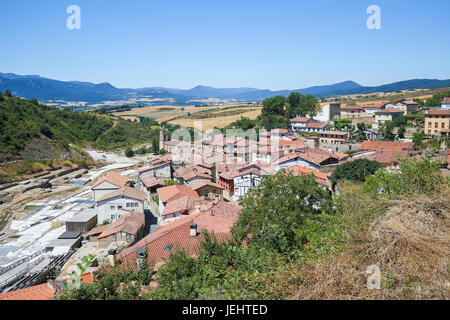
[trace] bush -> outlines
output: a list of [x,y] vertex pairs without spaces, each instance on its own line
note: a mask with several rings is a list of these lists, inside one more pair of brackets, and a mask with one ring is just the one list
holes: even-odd
[[342,180],[359,181],[364,182],[368,176],[372,175],[379,169],[383,167],[379,162],[366,159],[356,159],[358,160],[350,161],[338,166],[331,175],[330,179],[334,187],[338,181]]
[[125,155],[128,157],[133,157],[135,154],[133,150],[129,148],[128,147],[125,151]]

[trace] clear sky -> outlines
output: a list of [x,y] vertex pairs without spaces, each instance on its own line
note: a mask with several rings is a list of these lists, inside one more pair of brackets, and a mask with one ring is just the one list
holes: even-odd
[[[295,89],[352,80],[364,85],[375,85],[416,78],[450,79],[450,0],[316,0],[312,1],[262,0],[180,0],[116,0],[3,0],[0,6],[0,72],[11,72],[19,74],[36,74],[54,79],[98,82],[109,82],[115,86],[125,88],[158,86],[187,89],[199,85],[208,85],[216,87],[251,87],[273,89]],[[81,30],[70,30],[66,27],[67,7],[74,4],[81,8]],[[368,6],[375,4],[381,8],[381,30],[369,30],[366,25]]]

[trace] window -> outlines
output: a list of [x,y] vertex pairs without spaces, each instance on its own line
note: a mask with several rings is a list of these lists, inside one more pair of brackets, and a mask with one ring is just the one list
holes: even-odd
[[438,122],[435,122],[435,128],[438,128]]
[[441,124],[441,128],[445,128],[445,123],[443,121]]
[[110,208],[111,210],[115,210],[116,207],[113,205],[111,205]]
[[119,211],[121,209],[122,209],[123,206],[119,205],[118,206]]

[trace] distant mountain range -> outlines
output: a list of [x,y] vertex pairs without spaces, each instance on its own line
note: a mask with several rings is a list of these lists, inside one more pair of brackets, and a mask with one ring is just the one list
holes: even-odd
[[317,97],[327,97],[340,95],[361,94],[368,94],[376,92],[391,92],[409,89],[420,89],[450,86],[450,79],[445,80],[427,79],[417,79],[398,82],[372,87],[362,86],[353,81],[346,81],[330,85],[316,86],[302,89],[273,91],[266,89],[261,89],[245,87],[237,88],[215,88],[207,86],[197,86],[189,90],[158,87],[152,87],[135,89],[117,88],[106,82],[98,84],[78,81],[60,81],[42,77],[38,75],[19,75],[11,73],[0,73],[0,90],[4,92],[7,88],[15,95],[28,99],[35,98],[44,103],[63,106],[84,103],[85,106],[126,104],[135,105],[183,105],[206,104],[209,98],[224,102],[259,102],[267,98],[277,95],[287,96],[292,92],[298,92],[304,94],[311,94]]

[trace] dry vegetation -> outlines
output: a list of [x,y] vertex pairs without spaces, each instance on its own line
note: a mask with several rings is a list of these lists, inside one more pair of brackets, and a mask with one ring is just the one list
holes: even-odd
[[[450,223],[450,192],[444,194],[398,201],[388,204],[392,206],[385,215],[381,215],[365,230],[359,233],[355,242],[342,252],[334,254],[316,263],[308,265],[302,272],[305,280],[301,285],[293,298],[298,299],[450,299],[449,291]],[[367,268],[372,265],[378,266],[381,272],[381,288],[369,290],[367,286],[367,280],[369,276]]]

